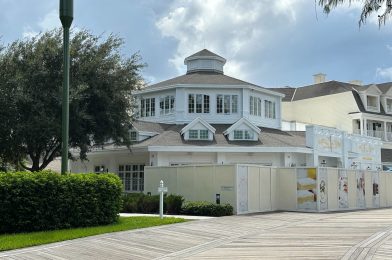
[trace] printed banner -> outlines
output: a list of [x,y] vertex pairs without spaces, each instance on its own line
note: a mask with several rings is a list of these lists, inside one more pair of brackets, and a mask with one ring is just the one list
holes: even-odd
[[366,204],[365,199],[365,176],[364,171],[360,170],[356,171],[356,176],[357,194],[357,207],[360,208],[365,208]]
[[339,169],[338,186],[338,200],[339,208],[348,208],[348,181],[347,174],[346,170],[343,170]]
[[317,175],[316,168],[309,168],[307,169],[297,169],[297,209],[317,210]]
[[328,199],[327,186],[328,180],[327,169],[325,168],[318,168],[318,178],[319,182],[318,185],[319,209],[322,210],[327,210],[328,208]]
[[374,172],[372,175],[372,181],[373,199],[373,207],[380,207],[380,203],[379,186],[379,172]]

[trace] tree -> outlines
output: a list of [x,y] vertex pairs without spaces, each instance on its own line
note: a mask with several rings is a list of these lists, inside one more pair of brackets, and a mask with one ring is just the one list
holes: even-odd
[[360,16],[359,25],[360,26],[365,23],[367,18],[374,13],[378,13],[379,26],[383,25],[390,18],[392,10],[392,0],[319,0],[319,4],[324,8],[324,12],[330,13],[331,9],[337,6],[346,3],[352,4],[350,3],[355,2],[363,2],[362,12]]
[[[16,41],[6,47],[0,47],[0,160],[19,166],[27,170],[36,171],[44,169],[55,157],[59,156],[61,147],[61,101],[63,56],[62,47],[62,33],[59,28],[39,35],[31,39],[25,39]],[[117,36],[111,35],[104,39],[100,36],[94,36],[87,31],[80,31],[73,34],[71,41],[70,96],[70,148],[78,150],[81,159],[86,159],[86,153],[92,145],[101,144],[109,140],[116,144],[129,144],[129,130],[132,117],[133,104],[130,91],[141,86],[142,80],[140,73],[144,66],[141,62],[140,55],[136,53],[126,59],[119,53],[124,41]],[[31,167],[27,166],[24,162],[28,156],[31,162]]]

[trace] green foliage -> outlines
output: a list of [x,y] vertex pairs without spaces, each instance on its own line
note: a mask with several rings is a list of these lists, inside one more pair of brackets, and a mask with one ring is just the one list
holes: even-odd
[[80,227],[107,224],[117,221],[119,212],[122,204],[121,196],[122,192],[122,184],[120,179],[114,174],[74,174],[60,175],[49,171],[33,173],[27,172],[5,173],[0,173],[0,233],[20,232],[46,230],[75,227]]
[[6,234],[0,235],[0,251],[20,248],[50,243],[67,240],[89,236],[112,232],[122,231],[155,226],[184,222],[184,219],[176,218],[168,218],[166,217],[162,220],[157,217],[127,217],[129,218],[120,217],[118,222],[108,225],[91,227],[60,230],[12,234]]
[[[60,152],[61,136],[61,98],[63,77],[62,70],[63,59],[62,38],[62,31],[58,29],[41,34],[34,38],[15,41],[5,48],[0,48],[0,103],[2,107],[0,111],[0,157],[3,161],[22,166],[27,170],[36,171],[44,169]],[[80,152],[80,157],[84,159],[89,148],[94,144],[101,144],[110,139],[117,144],[130,144],[128,132],[130,125],[133,106],[131,91],[142,84],[140,72],[143,67],[140,56],[136,54],[126,58],[122,56],[120,52],[124,41],[116,35],[110,35],[106,38],[95,36],[84,30],[73,33],[70,42],[70,53],[71,57],[70,76],[70,148],[78,148]],[[23,161],[28,155],[32,162],[31,168],[24,165]]]
[[203,201],[197,201],[195,202],[186,202],[182,207],[182,213],[187,215],[206,216],[228,216],[233,214],[233,208],[230,204],[226,204],[222,205]]
[[180,195],[171,194],[165,197],[166,209],[166,210],[168,214],[177,214],[181,212],[182,204],[183,206],[184,198]]
[[[159,199],[160,201],[159,195],[154,195],[152,196],[141,193],[131,193],[123,195],[123,212],[132,213],[159,213]],[[172,194],[164,197],[164,211],[169,214],[179,214],[181,211],[181,207],[184,200],[182,196]]]
[[[365,24],[367,18],[374,13],[378,14],[379,26],[383,25],[390,18],[392,11],[392,0],[367,0],[363,2],[362,11],[360,16],[359,25]],[[325,13],[330,13],[332,9],[342,4],[351,4],[355,0],[319,0],[319,5],[323,7]],[[381,11],[381,13],[378,12]]]

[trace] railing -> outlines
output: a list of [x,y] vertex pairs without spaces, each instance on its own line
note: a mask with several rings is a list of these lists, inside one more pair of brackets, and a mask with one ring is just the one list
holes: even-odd
[[[367,130],[367,134],[365,135],[372,137],[380,138],[384,141],[392,142],[392,132],[387,132],[385,138],[385,132],[383,131]],[[353,132],[355,134],[361,134],[361,133],[360,129],[354,129]]]

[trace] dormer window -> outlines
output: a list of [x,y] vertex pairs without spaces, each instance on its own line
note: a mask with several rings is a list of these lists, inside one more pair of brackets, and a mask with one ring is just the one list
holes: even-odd
[[189,140],[207,140],[209,139],[208,130],[189,130]]
[[227,136],[230,141],[244,140],[251,141],[257,141],[261,130],[246,118],[242,118],[239,120],[231,126],[225,131],[222,133]]
[[183,135],[185,141],[186,140],[212,140],[216,130],[208,123],[204,120],[199,117],[195,119],[181,130],[181,135]]
[[367,102],[367,110],[370,111],[379,111],[379,98],[376,96],[372,96],[368,95],[366,96]]
[[247,130],[234,130],[234,140],[253,140],[254,138],[254,132]]

